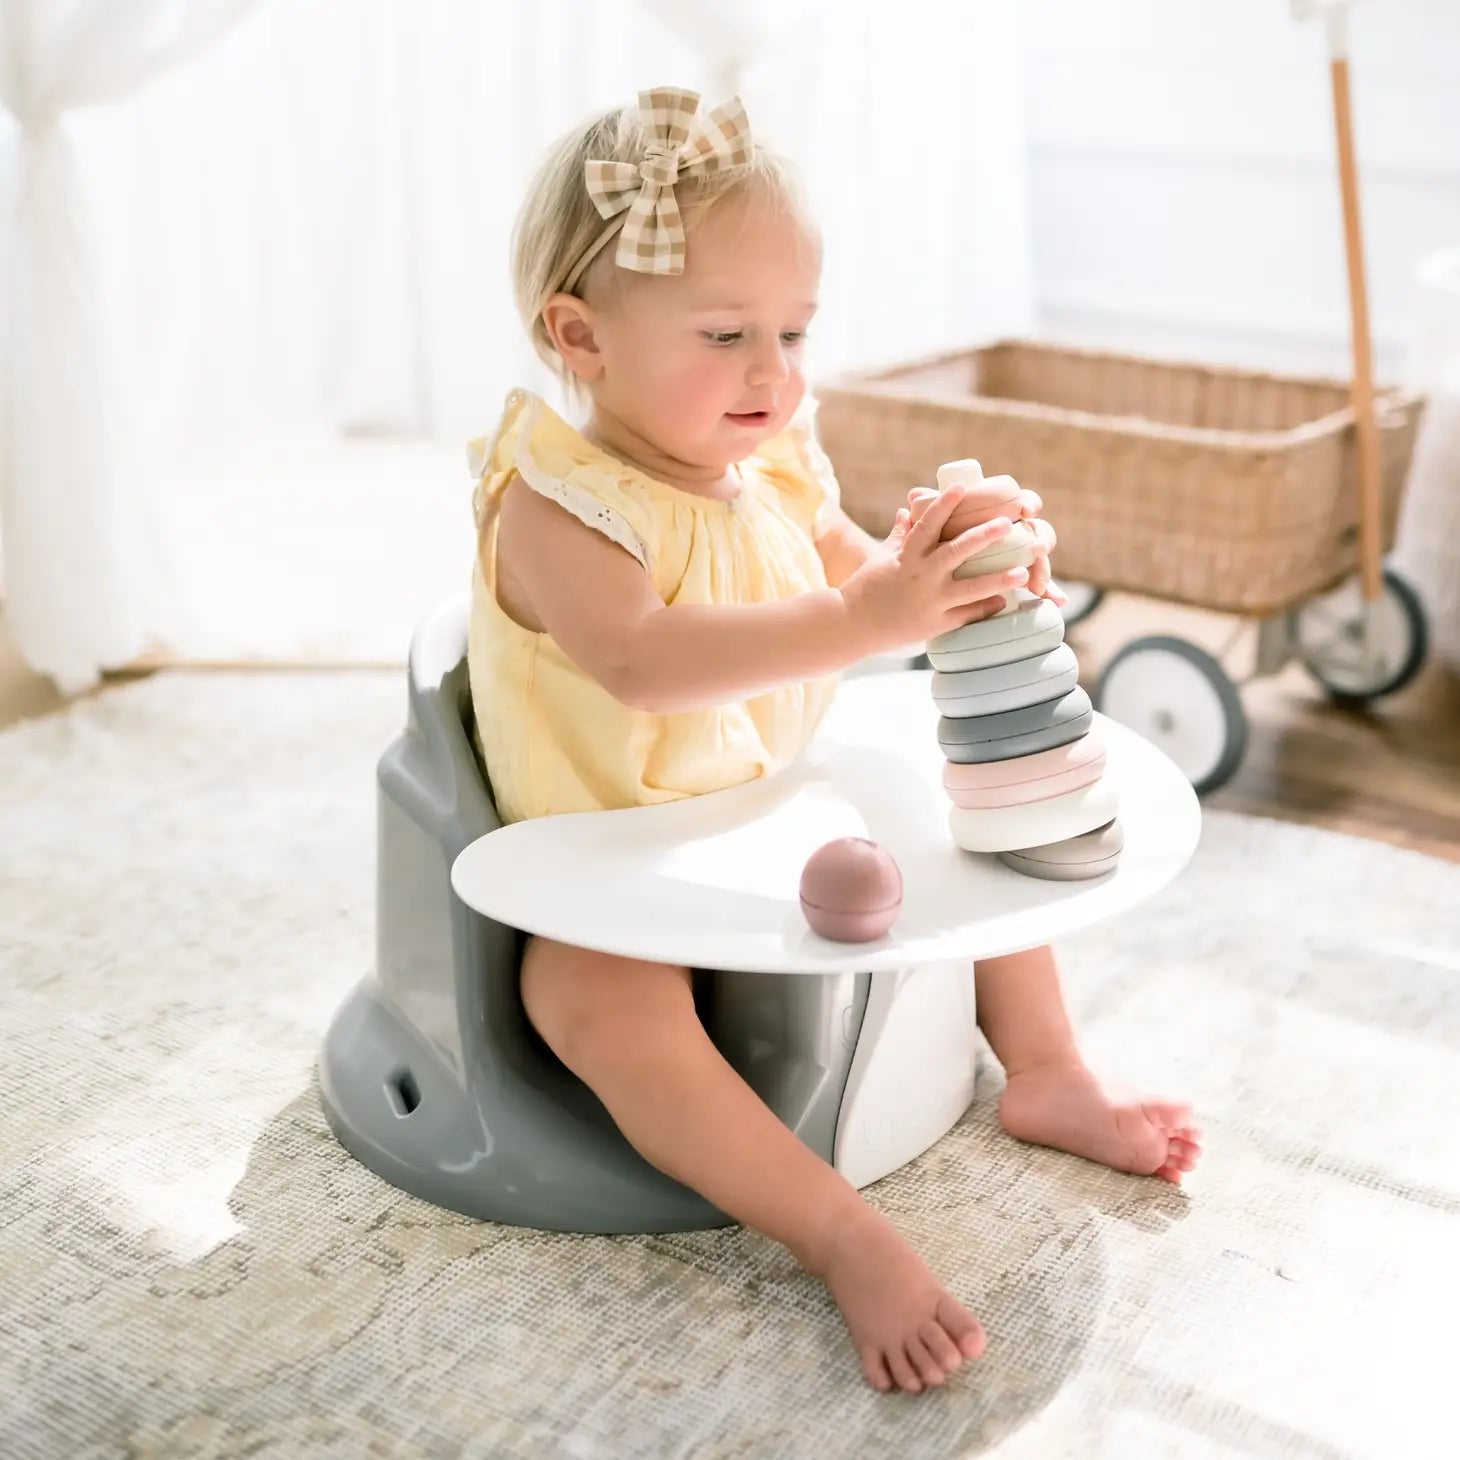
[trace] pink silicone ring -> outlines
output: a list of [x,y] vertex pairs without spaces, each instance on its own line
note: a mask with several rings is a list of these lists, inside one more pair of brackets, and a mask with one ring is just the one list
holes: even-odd
[[1069,744],[1028,756],[1000,761],[965,764],[947,763],[944,768],[943,785],[950,794],[966,791],[981,791],[996,787],[1018,785],[1067,772],[1098,760],[1104,766],[1105,750],[1102,738],[1092,732]]
[[1014,521],[1019,521],[1019,491],[1010,496],[975,490],[967,493],[943,525],[943,541],[966,532],[971,527],[981,527],[999,517],[1006,517]]
[[1029,804],[1080,789],[1100,779],[1104,773],[1105,759],[1103,753],[1098,758],[1058,773],[1022,782],[982,788],[960,788],[949,792],[954,805],[967,809],[989,809]]
[[[946,540],[1003,515],[1018,521],[1020,509],[1020,490],[1011,477],[990,478],[976,487],[965,488],[963,499],[943,527],[941,537]],[[912,497],[929,503],[941,493],[927,487],[913,490]]]

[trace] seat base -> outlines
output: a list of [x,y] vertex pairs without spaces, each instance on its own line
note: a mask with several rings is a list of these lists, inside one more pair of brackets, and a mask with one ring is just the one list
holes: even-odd
[[[475,1218],[548,1230],[594,1233],[639,1233],[708,1229],[732,1224],[732,1218],[643,1160],[618,1131],[601,1102],[565,1067],[533,1059],[530,1078],[485,1062],[462,1074],[392,1004],[372,975],[362,980],[337,1012],[325,1038],[319,1067],[322,1104],[330,1127],[347,1150],[386,1181],[426,1201]],[[872,1183],[929,1149],[958,1121],[972,1099],[977,1045],[972,972],[966,967],[943,965],[921,970],[825,980],[800,977],[784,989],[826,1002],[821,1016],[797,1021],[830,1041],[795,1058],[766,1057],[764,1031],[745,1001],[783,1019],[788,1005],[764,998],[776,976],[746,974],[739,990],[719,984],[721,1012],[721,1051],[769,1104],[801,1112],[800,1138],[859,1188]]]
[[910,970],[873,974],[861,1031],[838,1114],[834,1167],[858,1189],[881,1179],[928,1150],[958,1122],[973,1100],[980,1047],[973,970],[967,962],[947,962]]
[[485,1064],[459,1073],[386,998],[372,974],[358,984],[335,1015],[324,1040],[319,1067],[322,1106],[331,1129],[349,1153],[389,1183],[428,1202],[479,1219],[546,1230],[609,1234],[707,1229],[729,1225],[733,1219],[647,1163],[624,1140],[599,1100],[567,1070],[542,1062],[534,1066],[531,1084]]

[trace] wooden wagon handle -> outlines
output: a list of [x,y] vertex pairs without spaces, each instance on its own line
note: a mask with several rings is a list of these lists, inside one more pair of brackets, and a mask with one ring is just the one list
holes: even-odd
[[1356,430],[1359,540],[1362,584],[1365,599],[1372,604],[1382,596],[1382,508],[1379,436],[1375,416],[1371,339],[1348,60],[1348,10],[1352,0],[1293,0],[1293,10],[1300,17],[1322,13],[1327,24],[1333,106],[1348,275],[1353,371],[1351,391]]
[[1345,235],[1351,319],[1353,366],[1352,398],[1355,413],[1359,501],[1360,553],[1364,598],[1373,603],[1382,596],[1381,470],[1378,428],[1375,417],[1371,341],[1347,57],[1334,55],[1330,64]]

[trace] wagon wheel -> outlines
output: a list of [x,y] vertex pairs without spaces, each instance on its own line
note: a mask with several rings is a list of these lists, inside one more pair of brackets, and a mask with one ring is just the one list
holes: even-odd
[[1248,740],[1248,721],[1235,686],[1214,657],[1182,639],[1158,636],[1139,639],[1124,647],[1109,663],[1097,688],[1096,705],[1104,714],[1136,731],[1168,756],[1186,775],[1199,795],[1217,789],[1233,775],[1241,761]]
[[1293,627],[1298,658],[1338,703],[1359,704],[1395,693],[1413,680],[1425,661],[1429,634],[1422,604],[1414,589],[1391,568],[1384,568],[1381,597],[1367,606],[1357,576],[1321,598],[1310,600],[1293,613]]

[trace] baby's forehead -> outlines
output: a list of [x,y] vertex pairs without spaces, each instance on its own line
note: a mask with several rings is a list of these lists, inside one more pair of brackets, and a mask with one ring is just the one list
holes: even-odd
[[675,301],[677,306],[692,314],[754,314],[762,312],[816,312],[818,305],[815,289],[807,287],[797,287],[797,281],[790,278],[774,280],[759,278],[751,288],[732,280],[707,281],[704,287],[687,289]]
[[687,234],[685,272],[677,279],[679,300],[696,309],[729,308],[750,309],[758,305],[785,305],[788,301],[814,308],[821,269],[821,247],[818,232],[792,213],[725,215],[717,219],[713,212]]
[[733,195],[718,202],[699,215],[691,214],[687,234],[687,248],[693,253],[695,244],[703,255],[734,256],[763,247],[809,255],[820,255],[820,232],[815,223],[789,198]]

